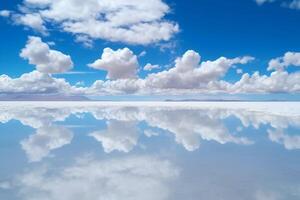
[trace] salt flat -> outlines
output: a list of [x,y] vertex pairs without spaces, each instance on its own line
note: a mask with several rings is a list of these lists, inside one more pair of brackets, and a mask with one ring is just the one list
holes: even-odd
[[293,115],[297,116],[300,115],[300,102],[278,102],[280,101],[272,102],[210,102],[212,101],[204,102],[173,102],[151,101],[92,101],[33,101],[4,101],[0,103],[0,107],[5,108],[27,107],[28,108],[42,107],[51,108],[79,107],[164,107],[192,109],[239,109],[237,110],[244,109],[250,111],[264,112],[273,114],[282,115]]

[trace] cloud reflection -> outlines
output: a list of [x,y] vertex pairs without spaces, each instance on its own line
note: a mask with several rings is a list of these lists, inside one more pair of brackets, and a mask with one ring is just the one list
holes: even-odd
[[289,150],[298,149],[300,149],[300,135],[288,135],[288,134],[283,131],[285,130],[280,129],[276,129],[274,130],[268,130],[268,136],[271,141],[284,145],[285,148]]
[[36,162],[41,160],[49,154],[51,150],[57,149],[61,147],[70,143],[73,137],[73,133],[69,130],[61,126],[57,126],[53,125],[53,126],[42,127],[37,129],[36,134],[30,135],[28,138],[21,141],[21,145],[23,149],[26,153],[30,162]]
[[89,135],[93,137],[98,141],[101,142],[105,152],[109,153],[115,150],[126,152],[132,151],[133,147],[137,145],[138,135],[137,124],[134,122],[132,122],[111,120],[106,122],[107,126],[107,129],[103,131],[97,131],[90,134]]
[[[190,105],[184,104],[145,104],[138,105],[132,104],[108,104],[102,103],[53,103],[49,105],[41,103],[38,106],[27,102],[26,106],[19,104],[13,106],[0,105],[1,114],[0,115],[0,122],[5,123],[13,119],[18,120],[23,124],[37,129],[37,133],[21,142],[23,148],[28,154],[29,160],[33,161],[37,161],[43,158],[53,149],[57,149],[71,142],[72,138],[72,133],[68,130],[62,127],[54,126],[55,122],[63,121],[72,115],[81,117],[88,113],[98,120],[103,121],[107,124],[105,130],[100,130],[87,132],[88,135],[100,142],[103,147],[104,151],[108,153],[114,151],[130,152],[137,145],[140,135],[138,129],[139,123],[147,123],[146,130],[142,131],[147,137],[164,132],[174,135],[175,141],[189,151],[193,151],[199,148],[203,140],[216,142],[220,144],[233,143],[241,145],[249,145],[255,142],[243,135],[244,130],[249,127],[259,129],[264,126],[270,127],[265,131],[271,141],[281,144],[288,149],[299,149],[300,143],[299,136],[290,136],[285,131],[289,126],[300,128],[300,112],[297,108],[298,104],[285,104],[286,109],[279,109],[277,104],[272,107],[272,103],[250,104],[252,103],[220,104],[215,104],[211,103],[211,105],[201,104]],[[232,129],[227,122],[231,118],[237,119],[240,122]]]
[[121,158],[116,158],[104,160],[100,160],[93,158],[87,158],[81,159],[69,166],[65,166],[59,170],[49,167],[43,167],[28,171],[24,174],[20,175],[15,183],[16,187],[20,188],[20,196],[25,200],[31,200],[35,199],[44,200],[76,200],[107,199],[115,200],[119,199],[144,200],[151,200],[155,199],[160,200],[168,199],[170,192],[168,186],[168,182],[179,176],[179,169],[169,161],[157,157],[149,156],[126,156]]

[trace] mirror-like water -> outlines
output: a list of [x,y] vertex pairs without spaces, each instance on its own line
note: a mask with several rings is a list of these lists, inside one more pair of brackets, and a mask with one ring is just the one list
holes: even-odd
[[168,102],[125,102],[121,103],[105,102],[2,102],[0,106],[0,199],[13,200],[112,200],[116,199],[145,200],[181,200],[204,199],[215,200],[224,199],[237,200],[241,199],[270,200],[284,199],[291,200],[300,200],[300,103],[278,102],[251,103],[231,102],[172,103]]

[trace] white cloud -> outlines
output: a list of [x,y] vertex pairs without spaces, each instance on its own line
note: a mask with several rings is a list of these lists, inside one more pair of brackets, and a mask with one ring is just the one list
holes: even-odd
[[272,72],[270,76],[264,75],[260,75],[259,72],[256,72],[252,75],[247,74],[249,73],[244,74],[240,80],[232,85],[229,85],[227,91],[231,93],[295,93],[300,91],[300,73],[298,72],[289,74],[288,72],[284,71],[274,71],[276,72]]
[[300,53],[298,52],[286,52],[283,57],[280,57],[273,59],[270,60],[269,64],[267,69],[271,71],[272,70],[282,71],[283,70],[287,67],[293,65],[291,66],[295,66],[300,67]]
[[[206,92],[220,90],[224,90],[224,88],[220,88],[219,80],[225,75],[229,68],[237,64],[245,64],[254,59],[247,56],[230,59],[223,57],[221,57],[214,61],[210,61],[200,62],[200,55],[196,52],[191,50],[186,52],[183,56],[176,59],[175,63],[175,67],[156,73],[149,74],[145,79],[129,79],[125,77],[135,77],[133,75],[137,70],[138,66],[138,62],[136,57],[130,50],[126,49],[127,55],[125,58],[129,57],[130,62],[123,58],[120,59],[121,50],[115,51],[107,49],[107,56],[104,52],[105,58],[102,54],[102,58],[93,63],[94,67],[99,67],[108,70],[108,78],[113,77],[118,80],[106,81],[96,81],[89,89],[89,93],[98,93],[109,92],[113,94],[132,93],[144,94],[159,93],[164,93],[193,92],[202,90]],[[119,69],[122,69],[121,73]]]
[[144,87],[145,80],[141,79],[117,79],[119,80],[115,80],[111,81],[112,80],[105,81],[99,80],[94,82],[92,86],[86,89],[87,94],[93,95],[98,94],[138,94]]
[[138,70],[139,64],[137,58],[137,57],[131,50],[127,48],[119,49],[115,51],[109,48],[105,48],[103,51],[101,58],[88,65],[88,66],[93,68],[95,69],[106,70],[107,72],[107,78],[110,79],[118,79],[135,78]]
[[146,71],[150,71],[154,69],[158,69],[161,67],[158,65],[153,65],[149,63],[147,63],[144,67],[143,69]]
[[142,51],[138,56],[139,57],[143,57],[148,53],[146,51]]
[[39,71],[35,71],[28,73],[24,74],[20,77],[14,79],[6,75],[1,75],[0,78],[0,92],[9,94],[14,93],[37,94],[49,94],[53,93],[62,94],[68,94],[70,91],[70,94],[77,89],[71,85],[63,79],[54,78],[50,75],[38,72]]
[[243,70],[241,69],[236,69],[236,73],[239,74],[243,74]]
[[[300,92],[300,74],[298,71],[290,72],[286,70],[289,66],[300,66],[298,57],[300,53],[296,52],[288,52],[282,57],[271,59],[268,69],[273,71],[268,75],[261,74],[257,71],[252,74],[246,73],[242,74],[240,80],[231,83],[223,80],[230,68],[234,68],[238,65],[243,65],[253,60],[253,58],[248,56],[232,58],[221,57],[211,61],[201,61],[200,55],[196,52],[191,50],[187,51],[184,55],[176,59],[175,66],[155,73],[150,73],[144,78],[137,77],[137,73],[140,67],[137,57],[132,51],[127,48],[115,50],[105,48],[101,58],[88,66],[98,69],[106,70],[108,80],[97,80],[90,86],[81,87],[68,83],[65,79],[52,77],[51,74],[44,74],[36,71],[22,75],[21,77],[14,79],[6,75],[0,76],[0,92],[7,94],[14,93],[36,93],[74,95],[89,95],[93,96],[130,94],[141,95],[169,95],[173,94],[177,95],[190,94],[214,94],[218,93],[237,94],[253,93],[257,94],[276,93],[296,93]],[[49,67],[54,63],[48,63],[48,53],[55,50],[49,50],[49,47],[42,43],[40,48],[32,48],[36,45],[31,45],[27,50],[23,50],[21,54],[25,52],[30,62],[37,64],[37,68],[44,72],[41,67]],[[61,74],[64,69],[59,68]],[[50,69],[47,68],[48,73]]]
[[43,35],[47,35],[48,33],[46,28],[44,24],[44,22],[40,15],[40,14],[35,13],[33,14],[26,14],[22,15],[16,14],[13,15],[13,19],[16,24],[20,24],[33,29],[43,34]]
[[92,39],[101,39],[115,42],[115,41],[133,44],[140,44],[145,45],[162,41],[169,41],[179,30],[178,24],[174,22],[165,19],[165,17],[170,11],[169,6],[161,0],[130,0],[132,1],[116,0],[113,1],[109,0],[90,0],[83,3],[73,0],[56,1],[52,0],[25,0],[17,15],[19,19],[29,15],[41,18],[41,22],[35,24],[23,22],[23,25],[27,26],[39,31],[44,31],[44,26],[46,23],[52,25],[62,31],[68,32],[77,35]]
[[0,16],[3,17],[9,17],[11,15],[11,11],[7,10],[0,10]]
[[273,2],[276,0],[255,0],[258,5],[263,5],[261,4]]
[[171,68],[171,69],[160,72],[154,74],[150,74],[146,79],[146,86],[152,89],[154,88],[161,89],[194,89],[209,88],[213,81],[217,81],[225,75],[229,68],[237,64],[245,64],[253,59],[252,57],[239,57],[231,59],[228,59],[224,57],[221,57],[214,61],[205,61],[200,63],[201,58],[199,54],[195,51],[189,50],[181,57],[176,59],[175,63],[175,67]]
[[65,145],[71,143],[71,141],[73,137],[73,133],[69,130],[63,127],[57,126],[47,126],[49,127],[44,127],[38,128],[36,134],[29,136],[30,137],[22,141],[21,142],[22,148],[26,153],[30,162],[36,162],[40,161],[45,157],[49,155],[50,151],[56,149],[60,148]]
[[28,60],[30,64],[31,64],[35,65],[37,70],[42,73],[62,73],[68,71],[73,68],[73,63],[70,56],[64,54],[59,51],[53,50],[50,49],[47,43],[42,42],[41,38],[37,37],[31,37],[33,36],[29,37],[26,46],[22,50],[20,54],[21,57]]
[[85,35],[76,35],[75,41],[79,43],[82,43],[85,47],[90,48],[94,47],[93,46],[93,40],[87,36]]
[[24,3],[34,6],[34,5],[39,6],[45,6],[51,3],[52,0],[24,0]]

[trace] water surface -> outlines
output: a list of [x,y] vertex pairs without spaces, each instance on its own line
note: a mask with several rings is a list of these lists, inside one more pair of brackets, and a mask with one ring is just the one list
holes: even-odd
[[179,103],[173,102],[65,102],[1,102],[0,107],[0,199],[11,200],[116,200],[124,199],[133,200],[190,200],[199,199],[219,200],[223,199],[238,200],[243,199],[248,200],[300,200],[300,103],[278,102],[251,103],[241,102],[200,102]]

